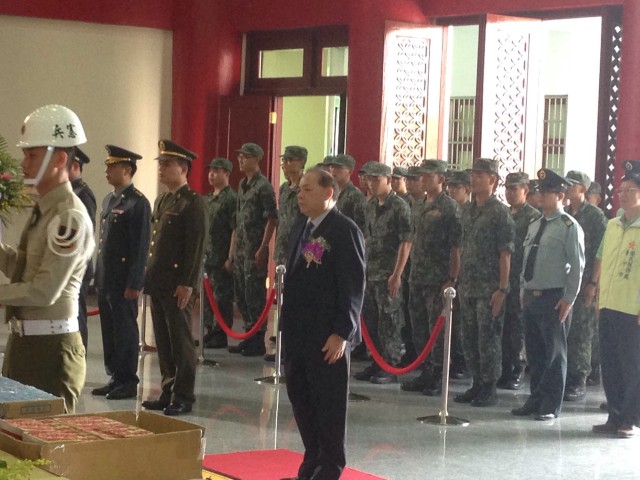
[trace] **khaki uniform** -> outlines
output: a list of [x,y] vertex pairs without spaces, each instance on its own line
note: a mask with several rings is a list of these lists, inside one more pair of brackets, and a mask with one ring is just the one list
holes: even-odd
[[[76,319],[78,314],[78,295],[87,264],[95,246],[92,224],[85,208],[80,200],[72,191],[71,184],[67,182],[55,188],[40,199],[31,220],[25,228],[18,251],[5,244],[0,244],[0,270],[12,278],[10,284],[0,286],[0,303],[7,306],[7,317],[25,321]],[[70,333],[22,336],[18,333],[11,333],[8,339],[3,366],[3,375],[64,398],[68,412],[73,412],[85,380],[86,367],[85,352],[80,333],[76,331]]]

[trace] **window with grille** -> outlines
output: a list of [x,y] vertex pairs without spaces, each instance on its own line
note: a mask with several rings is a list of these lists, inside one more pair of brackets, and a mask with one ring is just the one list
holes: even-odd
[[474,121],[475,117],[475,97],[451,97],[450,102],[449,136],[448,143],[448,159],[449,167],[454,170],[463,170],[471,167],[473,158]]
[[543,167],[550,169],[563,176],[565,163],[566,145],[567,117],[568,99],[568,95],[547,95],[545,98],[545,109],[544,114],[542,155]]

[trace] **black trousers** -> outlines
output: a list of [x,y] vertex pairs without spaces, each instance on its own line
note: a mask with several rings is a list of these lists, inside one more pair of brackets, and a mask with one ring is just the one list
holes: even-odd
[[79,329],[85,350],[88,350],[88,327],[87,304],[86,299],[90,285],[90,283],[94,273],[92,261],[89,261],[79,290],[78,305],[79,306],[78,313],[78,317]]
[[637,316],[603,308],[600,312],[600,348],[602,375],[603,384],[608,404],[609,417],[608,421],[618,427],[625,425],[638,425],[640,420],[640,327],[637,323]]
[[287,352],[285,359],[285,369],[287,392],[292,405],[294,414],[305,449],[304,458],[297,475],[302,478],[312,478],[316,480],[338,480],[346,464],[345,444],[348,391],[349,357],[349,346],[343,358],[331,366],[322,360],[324,355],[320,350],[308,355],[297,355]]
[[137,385],[139,381],[137,374],[139,338],[139,331],[137,322],[138,308],[138,301],[125,299],[122,292],[108,292],[100,290],[98,294],[98,304],[100,312],[102,337],[106,373],[112,377],[113,386],[128,385]]
[[526,351],[531,377],[531,394],[526,403],[529,407],[536,409],[542,414],[552,413],[558,416],[561,410],[566,378],[567,366],[567,337],[571,320],[571,312],[565,322],[559,322],[559,312],[554,308],[563,295],[563,289],[554,289],[536,297],[531,291],[525,290],[523,314],[525,325],[525,341]]
[[191,313],[193,301],[193,296],[183,310],[179,309],[172,292],[167,291],[165,294],[151,295],[151,304],[152,318],[162,380],[161,385],[162,389],[161,400],[191,404],[195,402],[194,388],[195,384],[196,357],[195,346],[191,328]]

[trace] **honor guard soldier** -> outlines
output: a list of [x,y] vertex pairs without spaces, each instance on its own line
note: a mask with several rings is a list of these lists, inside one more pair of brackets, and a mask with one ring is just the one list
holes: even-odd
[[542,217],[530,225],[524,243],[523,271],[521,277],[521,293],[525,326],[526,353],[531,377],[530,384],[531,394],[523,406],[512,410],[515,416],[534,415],[537,420],[551,420],[557,417],[561,410],[567,370],[567,336],[571,321],[571,309],[579,291],[584,265],[584,237],[581,227],[575,219],[563,211],[562,204],[568,187],[572,182],[548,169],[541,169],[538,174],[541,201]]
[[[78,147],[76,147],[76,154],[69,171],[69,176],[74,194],[78,196],[86,208],[95,231],[95,222],[97,206],[95,195],[90,187],[82,178],[83,167],[90,162],[90,158]],[[88,347],[88,336],[87,307],[86,298],[90,284],[94,274],[93,261],[89,259],[86,270],[79,293],[79,310],[78,315],[79,327],[85,349]]]
[[192,292],[201,285],[201,270],[206,230],[206,208],[203,198],[189,187],[187,179],[192,163],[197,157],[194,153],[169,140],[160,140],[159,145],[159,181],[170,190],[159,195],[155,202],[152,217],[152,233],[145,280],[145,292],[151,296],[151,311],[162,379],[160,396],[156,399],[144,401],[142,407],[152,410],[163,410],[166,415],[173,416],[191,412],[195,397],[194,392],[196,361],[195,344],[191,328]]
[[150,241],[151,211],[149,200],[131,183],[137,169],[137,162],[142,156],[114,145],[106,145],[107,157],[105,161],[107,182],[115,189],[104,198],[100,218],[100,237],[98,249],[95,283],[98,295],[105,369],[111,379],[106,385],[92,390],[92,395],[103,395],[112,400],[136,397],[139,380],[137,375],[139,336],[137,320],[138,310],[138,299],[144,286],[144,274]]
[[[223,318],[218,318],[217,322],[221,321],[231,327],[233,323],[233,302],[234,298],[233,271],[233,257],[232,235],[235,227],[237,199],[236,193],[229,185],[229,177],[234,165],[230,161],[224,158],[214,158],[209,166],[208,180],[214,190],[205,196],[209,228],[205,250],[204,267],[212,286],[214,297]],[[227,348],[227,337],[218,323],[214,323],[214,315],[208,300],[204,300],[204,327],[208,329],[203,341],[205,348]]]
[[25,118],[17,147],[23,150],[24,158],[22,163],[25,183],[34,186],[40,196],[30,220],[24,228],[17,251],[6,244],[0,244],[0,268],[10,279],[10,284],[0,285],[0,302],[7,307],[6,313],[11,332],[8,338],[2,372],[4,376],[64,398],[67,412],[73,412],[84,384],[86,371],[85,352],[78,326],[78,297],[80,285],[95,245],[91,221],[83,204],[73,192],[68,174],[69,167],[75,156],[75,147],[87,141],[80,119],[72,110],[60,105],[48,105],[37,109]]
[[340,191],[336,207],[342,213],[353,220],[364,233],[365,226],[365,196],[350,180],[352,174],[355,167],[355,160],[351,155],[345,154],[338,154],[333,160],[330,167],[330,172],[337,181]]

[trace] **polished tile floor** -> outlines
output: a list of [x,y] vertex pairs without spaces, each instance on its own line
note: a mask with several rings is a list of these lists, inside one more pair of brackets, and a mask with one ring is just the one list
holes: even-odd
[[[350,466],[393,480],[452,479],[550,479],[554,478],[581,479],[640,479],[640,439],[602,438],[591,433],[591,425],[605,421],[606,415],[597,408],[605,398],[601,388],[591,388],[585,401],[566,404],[561,418],[549,423],[513,417],[508,411],[525,400],[524,392],[499,391],[499,405],[488,409],[450,403],[449,414],[468,419],[471,423],[466,427],[442,427],[416,422],[417,417],[439,413],[439,399],[400,391],[399,385],[378,386],[353,380],[352,391],[371,397],[369,401],[350,403],[348,423],[348,462]],[[183,418],[206,427],[206,454],[241,450],[283,448],[303,451],[284,386],[276,387],[256,383],[253,378],[271,375],[273,371],[261,358],[248,358],[230,354],[225,350],[205,350],[206,362],[199,367],[196,388],[197,401],[191,414]],[[159,371],[156,355],[151,352],[140,357],[139,370],[141,381],[137,400],[108,401],[102,397],[91,397],[90,390],[105,383],[98,318],[90,318],[90,340],[86,386],[79,404],[78,412],[140,409],[140,401],[158,395]],[[450,387],[454,393],[465,389],[469,381],[453,381]],[[354,362],[353,369],[358,370],[366,364]],[[6,333],[1,333],[0,340],[4,346]],[[208,365],[209,361],[219,362],[217,366]]]

